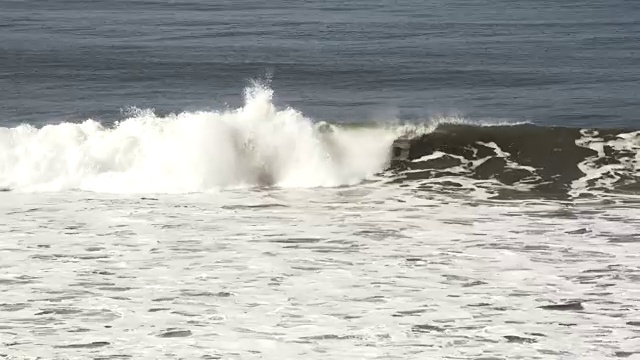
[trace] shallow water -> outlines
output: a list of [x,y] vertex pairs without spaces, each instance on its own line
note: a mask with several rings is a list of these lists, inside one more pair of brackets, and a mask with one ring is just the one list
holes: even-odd
[[[237,190],[205,195],[126,197],[73,192],[31,195],[4,192],[1,203],[2,303],[0,310],[3,354],[17,358],[22,355],[67,358],[425,358],[608,358],[638,350],[640,295],[640,236],[637,232],[640,216],[637,204],[613,204],[480,202],[469,198],[454,202],[438,194],[388,186],[362,185],[348,188],[299,190]],[[568,304],[568,308],[548,309],[543,306]]]

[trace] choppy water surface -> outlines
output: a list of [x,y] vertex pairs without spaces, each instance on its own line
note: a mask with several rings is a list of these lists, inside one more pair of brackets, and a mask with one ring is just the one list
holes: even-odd
[[603,203],[493,202],[461,198],[456,201],[425,191],[374,184],[335,189],[285,190],[231,190],[209,195],[113,196],[73,192],[32,195],[11,192],[0,195],[2,273],[0,314],[2,355],[17,358],[23,355],[45,358],[335,358],[437,358],[534,359],[627,357],[640,350],[640,235],[638,231],[640,212],[637,202],[609,201]]

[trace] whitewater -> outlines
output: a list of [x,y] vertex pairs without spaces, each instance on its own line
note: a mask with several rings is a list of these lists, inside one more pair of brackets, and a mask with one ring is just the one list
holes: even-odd
[[348,128],[314,122],[293,108],[277,109],[272,100],[273,90],[257,84],[245,90],[245,105],[237,110],[186,112],[157,117],[152,110],[132,110],[130,116],[108,128],[93,119],[78,123],[63,123],[37,128],[27,124],[12,128],[0,128],[0,187],[19,191],[45,191],[78,190],[117,193],[180,193],[213,191],[233,187],[274,186],[290,188],[349,185],[357,183],[383,170],[389,161],[390,146],[401,130],[389,128]]
[[443,358],[612,359],[632,356],[638,351],[640,328],[640,279],[639,202],[623,200],[570,203],[543,200],[499,201],[477,200],[399,185],[368,183],[345,187],[313,188],[232,188],[210,193],[136,195],[69,191],[0,193],[0,269],[0,356],[10,359],[178,359],[408,359]]

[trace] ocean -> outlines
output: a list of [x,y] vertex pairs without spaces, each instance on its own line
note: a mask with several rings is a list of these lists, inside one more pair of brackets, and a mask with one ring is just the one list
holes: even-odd
[[610,359],[640,357],[640,88],[640,2],[623,0],[334,1],[165,0],[61,1],[0,0],[0,359]]

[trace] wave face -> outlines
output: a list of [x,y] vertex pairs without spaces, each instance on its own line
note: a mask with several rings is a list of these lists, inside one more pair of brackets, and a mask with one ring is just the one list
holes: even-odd
[[432,132],[410,138],[400,138],[394,144],[392,167],[400,174],[398,182],[412,181],[425,189],[435,189],[462,192],[471,182],[475,191],[482,183],[486,189],[492,189],[492,195],[510,198],[529,195],[560,198],[590,196],[599,193],[615,193],[640,194],[640,132],[621,129],[585,129],[554,127],[541,127],[528,124],[484,127],[461,124],[441,124]]
[[378,128],[344,128],[322,123],[315,123],[294,109],[277,109],[272,102],[273,91],[265,87],[257,85],[245,90],[245,105],[240,109],[217,112],[189,112],[163,117],[156,116],[152,111],[140,111],[111,127],[105,127],[96,121],[88,120],[81,123],[65,123],[37,128],[27,125],[10,128],[0,128],[0,187],[20,191],[56,191],[72,189],[100,192],[127,193],[178,193],[207,191],[231,187],[249,187],[269,185],[285,187],[309,187],[334,186],[357,183],[384,169],[388,164],[390,147],[397,135],[393,130]]

